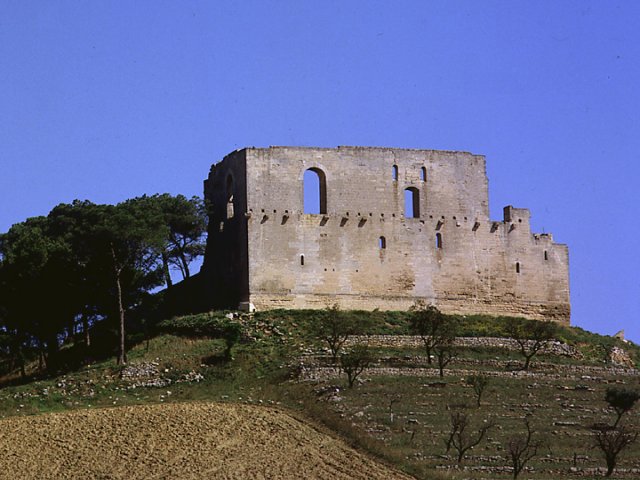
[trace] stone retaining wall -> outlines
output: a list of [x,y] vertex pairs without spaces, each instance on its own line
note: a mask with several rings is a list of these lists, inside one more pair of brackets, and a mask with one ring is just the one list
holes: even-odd
[[[353,336],[348,339],[345,346],[352,346],[358,344],[363,344],[375,347],[405,347],[420,348],[424,345],[420,336],[382,335],[371,335],[369,336]],[[510,338],[488,337],[458,337],[454,340],[456,346],[466,347],[503,348],[510,350],[519,350],[520,348],[517,342]],[[557,341],[550,341],[541,351],[541,353],[553,354],[575,358],[582,358],[581,353],[575,348],[567,344]]]

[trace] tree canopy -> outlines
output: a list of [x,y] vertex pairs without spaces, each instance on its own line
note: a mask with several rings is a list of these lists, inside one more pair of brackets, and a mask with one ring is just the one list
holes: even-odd
[[0,330],[9,340],[5,341],[10,357],[24,370],[24,352],[36,353],[49,370],[55,370],[60,345],[80,330],[85,333],[84,342],[90,344],[89,326],[97,321],[110,320],[118,326],[118,361],[126,363],[125,329],[127,312],[137,307],[151,290],[164,284],[171,286],[169,270],[173,265],[186,278],[190,275],[189,264],[204,251],[203,235],[206,229],[206,213],[201,199],[164,194],[133,198],[115,205],[99,205],[86,200],[57,205],[47,216],[33,217],[12,226],[9,231],[0,235]]

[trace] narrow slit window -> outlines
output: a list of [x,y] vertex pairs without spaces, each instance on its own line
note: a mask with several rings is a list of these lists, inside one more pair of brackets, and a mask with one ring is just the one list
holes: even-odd
[[392,179],[393,181],[397,181],[398,179],[398,169],[397,165],[393,165],[392,168]]
[[516,274],[517,272],[519,275],[520,271],[520,263],[518,262],[517,261],[515,266],[516,270]]
[[326,176],[324,172],[317,168],[311,168],[304,171],[303,182],[303,199],[304,207],[303,209],[305,214],[327,214]]
[[414,187],[409,187],[405,189],[405,218],[419,218],[420,214],[420,210],[419,193],[418,189]]
[[548,253],[545,249],[544,254],[544,260],[547,261],[548,259]]
[[227,199],[226,212],[226,219],[230,219],[234,217],[234,198],[233,191],[234,193],[233,177],[229,174],[226,180],[226,195]]
[[421,167],[420,174],[420,179],[422,182],[426,182],[426,169],[425,167]]
[[386,249],[386,239],[384,236],[380,236],[382,237],[379,237],[378,246],[379,244],[379,249]]
[[442,249],[443,247],[442,234],[440,233],[436,233],[436,248],[438,249]]
[[305,261],[304,255],[300,255],[300,265],[304,267]]

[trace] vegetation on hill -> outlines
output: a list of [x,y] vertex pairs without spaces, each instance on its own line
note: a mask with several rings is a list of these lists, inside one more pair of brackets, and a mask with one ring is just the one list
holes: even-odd
[[38,357],[41,366],[52,373],[65,367],[60,362],[60,348],[63,343],[82,336],[88,355],[93,355],[90,334],[92,326],[108,320],[110,329],[117,333],[111,338],[120,364],[126,363],[126,333],[129,315],[150,299],[149,291],[163,284],[171,286],[169,271],[171,266],[177,266],[185,278],[190,277],[189,263],[204,251],[202,238],[206,227],[206,214],[202,200],[165,194],[134,198],[116,205],[99,205],[86,201],[57,205],[47,216],[35,217],[14,225],[0,237],[0,349],[8,363],[6,370],[18,366],[24,375],[26,361]]
[[[539,479],[581,474],[581,478],[595,478],[607,472],[605,458],[598,445],[619,431],[630,439],[639,427],[635,405],[628,406],[633,394],[619,394],[611,407],[605,397],[612,386],[626,392],[639,390],[638,370],[612,365],[606,355],[614,345],[625,350],[637,365],[640,351],[635,345],[572,328],[558,326],[555,337],[567,341],[574,348],[571,355],[541,349],[532,359],[528,371],[522,370],[523,357],[517,350],[484,341],[483,337],[506,337],[510,323],[524,320],[481,316],[444,316],[455,323],[455,337],[480,335],[477,343],[455,344],[455,356],[440,378],[438,365],[429,363],[421,338],[412,336],[412,312],[365,312],[328,309],[319,311],[270,311],[241,316],[218,312],[165,319],[129,337],[128,365],[122,366],[109,356],[82,366],[80,362],[60,376],[41,376],[36,360],[24,366],[34,381],[21,384],[18,369],[5,376],[0,395],[0,415],[9,416],[81,408],[202,400],[285,406],[333,430],[355,445],[419,478],[513,478],[515,466],[520,469],[519,478]],[[625,479],[638,477],[640,447],[636,441],[620,450],[613,474]],[[334,361],[325,328],[317,326],[335,316],[359,328],[348,330]],[[65,358],[86,358],[82,342],[64,344],[59,354]],[[93,334],[93,346],[99,351],[103,335]],[[364,363],[353,362],[362,350]],[[529,429],[532,433],[530,447],[525,442]],[[535,446],[536,453],[522,464]],[[447,439],[454,436],[448,453]]]

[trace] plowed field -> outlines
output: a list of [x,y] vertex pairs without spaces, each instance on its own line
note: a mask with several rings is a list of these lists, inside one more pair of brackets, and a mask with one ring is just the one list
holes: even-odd
[[0,479],[48,479],[57,478],[90,479],[312,479],[378,479],[409,478],[352,449],[342,441],[322,433],[311,426],[275,408],[230,404],[200,404],[196,403],[125,407],[87,410],[33,416],[8,418],[0,421]]

